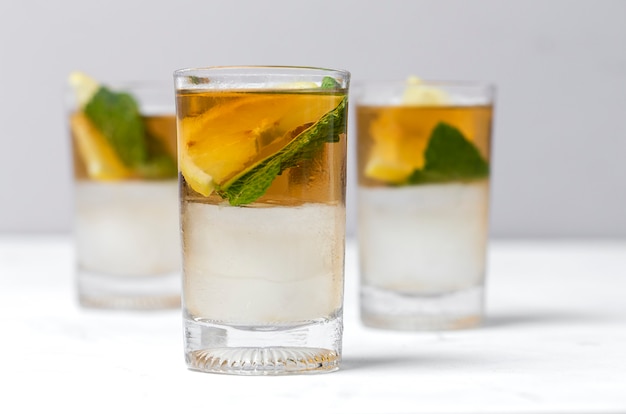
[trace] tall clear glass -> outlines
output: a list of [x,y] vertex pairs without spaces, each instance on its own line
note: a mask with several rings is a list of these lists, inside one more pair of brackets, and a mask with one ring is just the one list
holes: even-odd
[[358,225],[361,319],[366,326],[396,330],[428,330],[469,328],[479,324],[483,316],[484,292],[488,235],[488,218],[490,170],[490,148],[494,89],[491,85],[456,82],[427,82],[415,78],[408,81],[365,82],[357,87],[356,99],[358,164]]
[[68,120],[73,151],[75,211],[74,218],[74,235],[77,266],[77,285],[80,304],[85,307],[125,309],[152,309],[175,308],[180,306],[181,265],[179,235],[176,154],[176,129],[173,92],[170,84],[154,82],[138,82],[121,85],[106,85],[82,73],[74,73],[70,76],[69,107]]
[[186,361],[190,369],[208,372],[250,375],[268,375],[333,371],[338,369],[341,357],[345,230],[346,132],[349,72],[335,70],[295,67],[214,67],[177,70],[174,75],[176,92],[183,261],[183,301]]

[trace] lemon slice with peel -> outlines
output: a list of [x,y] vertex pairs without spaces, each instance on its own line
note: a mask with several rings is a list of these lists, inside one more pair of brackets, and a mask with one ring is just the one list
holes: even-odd
[[189,186],[195,191],[205,196],[210,195],[213,190],[260,159],[264,158],[283,148],[292,137],[286,133],[300,126],[316,121],[337,106],[342,97],[338,95],[336,99],[331,99],[328,95],[310,94],[286,94],[273,93],[265,95],[219,92],[224,103],[215,106],[198,116],[184,117],[179,122],[179,162],[181,172]]
[[78,155],[85,165],[89,177],[98,180],[119,180],[127,178],[133,175],[133,171],[126,167],[106,138],[92,123],[82,110],[102,87],[96,80],[81,72],[72,72],[69,77],[68,82],[74,91],[78,108],[78,111],[70,116],[70,126]]
[[281,84],[276,87],[279,89],[314,89],[319,87],[318,83],[306,81],[300,81],[298,82],[293,82]]
[[77,103],[80,108],[84,107],[93,97],[102,86],[97,81],[82,72],[72,72],[69,77],[68,82],[74,91]]
[[366,166],[365,175],[390,183],[400,183],[406,180],[409,175],[413,172],[413,166],[394,161],[390,161],[386,159],[373,157],[369,161]]
[[[411,130],[411,125],[415,125],[413,113],[408,113],[405,109],[389,107],[384,109],[379,117],[371,123],[369,131],[373,139],[373,146],[364,173],[368,177],[384,182],[396,184],[404,182],[412,173],[416,169],[422,168],[424,164],[424,152],[428,143],[428,135]],[[444,90],[425,85],[419,78],[412,76],[407,79],[402,101],[403,107],[446,105],[451,100]]]
[[209,195],[214,191],[215,186],[213,177],[199,167],[191,160],[188,157],[181,154],[179,161],[181,172],[187,183],[189,185],[197,192],[205,196]]
[[406,105],[420,105],[424,106],[437,105],[444,105],[450,101],[448,94],[443,90],[430,86],[425,85],[421,79],[415,76],[412,76],[407,79],[407,85],[403,95],[402,103]]
[[130,177],[134,173],[124,165],[106,139],[93,125],[85,115],[81,112],[75,112],[70,119],[70,126],[73,138],[76,144],[77,152],[84,163],[89,177],[98,180],[118,180]]

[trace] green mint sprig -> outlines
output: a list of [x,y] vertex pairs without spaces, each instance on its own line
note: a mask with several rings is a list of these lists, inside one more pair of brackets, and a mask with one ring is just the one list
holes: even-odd
[[148,157],[145,141],[145,131],[138,105],[134,98],[128,93],[112,91],[105,87],[101,87],[84,108],[84,112],[98,130],[102,133],[126,166],[133,167],[143,163]]
[[264,194],[277,176],[287,169],[296,166],[304,160],[311,159],[318,150],[327,142],[339,142],[341,135],[346,133],[346,116],[347,98],[344,97],[337,107],[323,116],[315,124],[302,126],[291,132],[296,135],[292,141],[276,153],[256,163],[217,188],[218,194],[223,198],[227,199],[231,205],[236,206],[252,203]]
[[138,104],[133,96],[128,93],[113,91],[106,87],[102,86],[84,107],[84,112],[93,124],[103,135],[124,164],[129,167],[135,169],[143,178],[168,178],[177,176],[176,161],[167,152],[156,138],[149,135],[145,128]]
[[319,86],[323,89],[340,89],[341,87],[340,83],[335,79],[329,76],[325,76],[322,80],[321,86]]
[[476,146],[465,137],[459,129],[441,121],[432,131],[425,153],[425,164],[423,169],[416,169],[408,178],[406,184],[410,185],[456,181],[467,181],[489,177],[489,164],[481,155]]

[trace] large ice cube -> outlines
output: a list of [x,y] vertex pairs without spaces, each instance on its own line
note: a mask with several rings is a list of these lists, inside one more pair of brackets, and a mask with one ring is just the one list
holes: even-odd
[[358,195],[359,206],[358,231],[360,247],[360,263],[362,280],[369,286],[413,294],[434,294],[464,289],[479,284],[485,274],[485,250],[488,233],[488,183],[483,181],[469,184],[458,183],[390,188],[360,188]]
[[345,208],[319,204],[311,204],[295,207],[248,208],[191,203],[186,204],[183,211],[184,295],[187,311],[195,318],[241,325],[254,325],[274,323],[297,323],[328,317],[338,310],[342,303],[345,218]]
[[78,262],[81,270],[94,273],[136,277],[165,274],[180,271],[180,240],[177,184],[175,180],[160,182],[78,182],[75,187],[76,209],[75,236]]

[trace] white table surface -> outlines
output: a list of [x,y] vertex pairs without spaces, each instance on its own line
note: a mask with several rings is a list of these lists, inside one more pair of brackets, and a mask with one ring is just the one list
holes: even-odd
[[183,355],[180,311],[138,312],[82,310],[76,303],[73,281],[73,250],[69,236],[18,236],[0,235],[0,296],[2,336],[0,352],[0,413],[27,412],[137,412],[224,413],[260,410],[271,413],[605,413],[626,412],[626,241],[491,241],[487,303],[488,319],[483,327],[473,330],[445,332],[398,333],[363,328],[358,318],[356,249],[350,240],[347,253],[344,348],[342,370],[328,374],[273,377],[243,377],[201,373],[187,370]]

